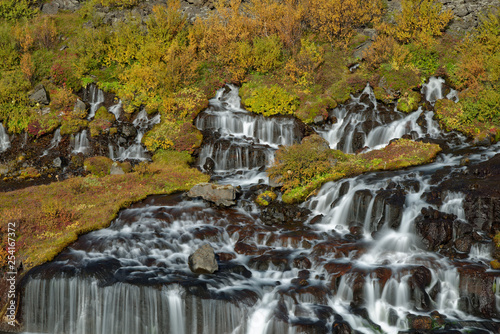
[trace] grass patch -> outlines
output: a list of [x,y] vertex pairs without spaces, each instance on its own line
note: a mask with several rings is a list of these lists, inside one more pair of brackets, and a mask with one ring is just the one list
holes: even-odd
[[150,195],[171,193],[177,191],[186,191],[196,184],[209,181],[207,176],[188,166],[190,155],[176,152],[162,151],[160,156],[155,156],[154,162],[134,172],[124,175],[119,175],[76,177],[60,182],[0,194],[0,234],[4,236],[1,241],[0,267],[4,267],[6,263],[7,227],[9,222],[16,222],[16,246],[18,262],[22,261],[26,270],[52,259],[66,247],[77,239],[79,235],[95,230],[107,227],[116,216],[119,210]]
[[345,177],[353,177],[366,172],[385,170],[394,170],[431,162],[441,150],[440,145],[412,141],[405,139],[396,140],[381,150],[375,150],[357,155],[345,154],[340,151],[329,149],[319,136],[315,135],[307,138],[300,144],[278,149],[276,162],[268,171],[271,178],[279,180],[283,185],[284,194],[282,198],[285,203],[296,203],[301,202],[327,182],[338,180]]

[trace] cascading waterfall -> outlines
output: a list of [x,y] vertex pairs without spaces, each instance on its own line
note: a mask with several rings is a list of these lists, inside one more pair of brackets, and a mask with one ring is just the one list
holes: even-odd
[[[49,263],[37,268],[25,279],[23,304],[26,331],[33,332],[103,334],[124,333],[226,333],[271,334],[352,332],[367,333],[397,333],[409,329],[409,316],[429,316],[433,310],[444,316],[449,326],[479,320],[463,286],[474,282],[465,281],[461,269],[484,263],[486,250],[479,241],[473,245],[469,254],[458,262],[425,248],[415,225],[427,208],[452,216],[455,223],[467,223],[463,208],[464,194],[452,191],[446,193],[440,204],[429,202],[427,195],[441,182],[461,169],[462,154],[451,154],[439,156],[434,163],[398,171],[371,173],[325,185],[299,208],[310,213],[305,224],[264,224],[261,210],[243,195],[236,207],[219,210],[200,200],[187,200],[178,195],[153,197],[122,211],[109,228],[88,233]],[[199,115],[195,126],[214,137],[201,148],[199,165],[203,166],[208,158],[212,159],[221,183],[240,185],[247,194],[263,176],[260,167],[269,164],[278,145],[290,145],[303,139],[292,119],[276,117],[266,119],[241,110],[234,86],[219,91],[207,110]],[[188,268],[188,256],[206,242],[213,247],[219,259],[219,271],[212,275],[195,275]],[[467,158],[473,163],[490,158],[500,150],[498,145],[488,150],[478,147],[469,149]],[[353,147],[346,143],[348,128],[334,125],[322,134],[343,141],[342,148],[349,151]],[[492,275],[491,302],[496,313],[500,315],[500,279],[495,271]],[[160,120],[141,112],[133,124],[144,129]],[[381,117],[366,137],[378,127],[400,121]],[[378,108],[372,99],[357,97],[357,103]],[[420,136],[428,134],[429,126],[412,129]],[[446,175],[437,181],[433,177],[437,171]],[[347,111],[337,123],[348,122]],[[407,117],[421,118],[420,110]],[[258,153],[242,149],[253,145]],[[383,144],[381,139],[373,147]]]
[[91,84],[89,90],[89,96],[88,98],[90,106],[90,110],[87,119],[90,120],[94,117],[96,112],[103,104],[105,100],[104,96],[104,92],[100,89],[94,84]]
[[48,155],[49,151],[52,149],[56,148],[59,144],[62,138],[60,131],[60,128],[58,128],[55,132],[50,144],[50,145],[44,152],[42,156]]
[[217,93],[215,98],[210,100],[210,107],[199,115],[195,124],[200,131],[209,131],[218,138],[203,146],[199,155],[199,165],[203,166],[208,157],[215,162],[215,172],[221,172],[231,170],[246,170],[270,165],[273,161],[275,151],[279,145],[290,145],[301,140],[297,122],[292,118],[282,116],[278,117],[268,118],[250,113],[241,109],[237,88],[229,84],[226,88],[220,89]]
[[111,106],[108,110],[111,113],[115,115],[115,118],[118,122],[123,110],[122,102],[120,99],[119,102],[116,104]]
[[[124,160],[128,159],[135,160],[147,160],[148,158],[146,155],[147,150],[143,147],[142,143],[142,139],[147,129],[149,129],[156,124],[160,123],[161,118],[160,113],[150,119],[145,109],[144,109],[139,112],[133,123],[137,130],[137,135],[132,145],[125,149],[120,147],[118,149],[118,154],[116,155],[118,160]],[[115,155],[111,149],[110,150],[110,155],[116,156]]]
[[5,151],[10,148],[11,143],[10,142],[9,136],[5,130],[2,123],[0,123],[0,153]]
[[73,148],[72,153],[75,154],[81,153],[86,154],[90,148],[90,145],[87,134],[87,130],[83,130],[82,132],[78,133],[71,138],[71,145]]

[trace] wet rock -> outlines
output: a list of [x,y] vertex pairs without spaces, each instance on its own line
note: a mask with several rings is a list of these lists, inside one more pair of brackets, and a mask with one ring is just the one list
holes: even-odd
[[31,94],[30,93],[29,99],[35,103],[37,103],[47,105],[50,103],[50,98],[48,93],[45,89],[45,88],[42,84],[38,84],[35,88]]
[[397,323],[399,319],[399,317],[396,310],[392,308],[390,308],[388,313],[388,324],[391,326],[396,326]]
[[353,332],[353,330],[351,326],[345,321],[337,321],[332,324],[332,334],[352,334]]
[[235,205],[236,195],[236,190],[234,186],[230,185],[217,185],[209,183],[201,183],[191,188],[187,194],[188,197],[195,198],[200,197],[207,201],[215,203],[216,205],[225,206],[230,206]]
[[209,244],[205,244],[188,257],[188,261],[189,267],[192,272],[198,274],[211,274],[219,269],[217,262],[215,258],[214,250]]
[[449,214],[445,214],[430,207],[428,208],[423,208],[420,215],[416,218],[415,223],[417,233],[421,236],[421,240],[428,250],[437,251],[439,248],[449,244],[452,240],[453,236],[453,226],[456,216]]
[[285,224],[290,225],[302,225],[307,220],[309,215],[310,215],[311,211],[305,208],[280,202],[274,201],[264,208],[261,213],[260,218],[265,224],[270,225],[281,225]]
[[404,190],[398,187],[391,189],[380,189],[375,197],[372,213],[370,221],[371,222],[370,227],[371,231],[378,231],[385,225],[393,229],[398,229],[401,222],[403,210],[405,204],[406,198]]
[[122,168],[122,167],[118,165],[119,164],[115,162],[111,165],[110,170],[110,175],[120,175],[125,174],[125,173]]
[[52,163],[52,165],[56,168],[61,168],[62,164],[62,161],[60,157],[58,157],[54,159]]
[[205,163],[203,164],[203,168],[208,174],[212,174],[215,168],[215,163],[213,159],[209,157],[208,156],[205,160]]
[[463,310],[473,315],[483,318],[489,319],[498,317],[499,314],[496,308],[496,301],[495,294],[493,290],[495,274],[491,272],[487,272],[488,267],[480,265],[464,265],[458,268],[458,272],[460,273],[460,281],[459,286],[460,296],[459,307]]
[[407,318],[410,328],[418,330],[431,330],[432,328],[432,319],[428,316],[419,316],[411,314],[410,313],[407,317]]
[[122,127],[121,133],[125,138],[129,138],[134,137],[137,135],[137,131],[135,127],[134,126],[130,124],[127,124]]

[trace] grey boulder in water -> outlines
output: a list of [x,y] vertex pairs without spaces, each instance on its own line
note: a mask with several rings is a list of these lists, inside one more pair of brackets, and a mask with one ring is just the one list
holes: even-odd
[[189,266],[190,270],[194,273],[201,274],[211,274],[218,270],[218,264],[215,258],[214,250],[209,244],[205,244],[194,252],[194,253],[189,256],[188,261]]
[[236,194],[236,188],[231,185],[217,185],[209,183],[201,183],[191,188],[187,194],[188,197],[195,198],[200,197],[207,201],[213,202],[217,205],[230,206],[235,204]]

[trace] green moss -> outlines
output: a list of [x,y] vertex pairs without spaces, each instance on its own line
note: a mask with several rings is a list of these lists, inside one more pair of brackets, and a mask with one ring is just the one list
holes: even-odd
[[302,120],[302,121],[306,123],[310,123],[314,122],[316,117],[320,116],[323,119],[328,116],[328,110],[335,108],[338,105],[334,98],[324,95],[321,96],[310,96],[314,99],[311,101],[307,100],[302,103],[299,107],[295,113],[295,116]]
[[102,134],[109,133],[112,124],[115,119],[115,116],[107,111],[107,109],[103,106],[97,110],[94,118],[89,124],[89,126],[91,137],[95,137]]
[[88,126],[88,122],[87,120],[71,118],[66,118],[61,121],[61,135],[64,135],[75,134],[82,130],[84,128]]
[[257,196],[256,200],[255,200],[258,205],[262,206],[266,206],[268,205],[277,198],[277,196],[275,192],[271,191],[265,191]]
[[374,150],[364,154],[352,155],[345,154],[340,151],[330,149],[316,136],[311,136],[309,139],[293,146],[280,148],[277,153],[277,158],[275,163],[268,171],[271,178],[279,178],[283,183],[283,201],[287,203],[295,203],[303,201],[318,189],[326,182],[338,180],[345,177],[352,177],[369,171],[386,170],[393,170],[427,163],[433,160],[437,154],[441,150],[439,146],[434,144],[429,144],[402,139],[393,142],[382,150]]
[[113,162],[114,161],[109,158],[101,156],[95,156],[97,157],[92,157],[85,160],[84,163],[85,170],[91,174],[96,176],[98,177],[102,177],[109,174]]
[[408,113],[415,111],[418,109],[418,105],[421,101],[421,97],[420,93],[413,91],[409,92],[411,93],[406,94],[398,100],[397,108],[398,110],[403,112]]
[[243,92],[241,92],[242,102],[248,110],[265,116],[278,115],[291,115],[296,111],[300,103],[300,102],[297,96],[289,92],[285,89],[277,85],[265,86],[267,85],[254,87],[242,85]]

